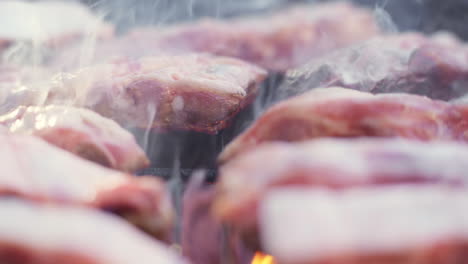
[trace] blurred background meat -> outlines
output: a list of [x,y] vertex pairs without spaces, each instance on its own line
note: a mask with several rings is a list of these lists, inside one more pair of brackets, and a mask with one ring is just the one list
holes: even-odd
[[[119,39],[97,44],[91,61],[100,61],[117,57],[127,57],[134,58],[161,53],[168,54],[182,54],[194,52],[205,52],[217,55],[235,57],[258,65],[269,70],[283,72],[290,68],[301,65],[312,58],[320,56],[328,52],[369,38],[379,33],[378,26],[370,10],[359,8],[346,2],[325,4],[297,6],[270,15],[243,17],[237,19],[223,20],[206,18],[190,24],[177,24],[169,26],[151,26],[133,29]],[[72,52],[66,50],[50,63],[56,67],[70,67],[70,63],[78,63],[81,52]],[[70,51],[79,51],[80,47],[75,46]]]
[[[139,5],[123,0],[81,0],[97,10],[109,10],[108,18],[115,23],[122,32],[137,25],[168,24],[183,21],[192,21],[204,17],[212,17],[225,18],[238,16],[242,14],[254,14],[260,12],[268,12],[274,10],[280,10],[289,5],[295,4],[327,2],[327,0],[209,0],[161,0],[156,2],[149,0],[141,0]],[[468,29],[464,26],[467,19],[465,15],[468,9],[468,4],[463,0],[442,1],[436,0],[353,0],[352,2],[371,8],[379,7],[386,11],[394,22],[398,29],[403,30],[421,31],[427,33],[443,30],[451,31],[468,41]]]
[[316,88],[338,86],[375,93],[390,93],[401,92],[424,95],[434,99],[447,100],[458,98],[467,93],[468,75],[468,46],[458,41],[458,39],[448,33],[440,33],[429,38],[417,33],[405,33],[407,34],[389,35],[378,37],[359,45],[337,51],[331,54],[312,61],[308,64],[302,67],[288,72],[288,80],[277,90],[276,101]]
[[43,53],[51,52],[55,49],[74,42],[80,42],[89,37],[96,38],[108,38],[113,36],[114,28],[112,25],[104,22],[98,16],[94,14],[85,6],[73,1],[52,1],[30,2],[14,0],[5,0],[0,3],[0,38],[0,42],[4,43],[2,47],[12,49],[4,54],[0,53],[7,60],[19,48],[24,45],[31,47],[34,54],[31,54],[33,62],[40,63]]
[[305,6],[298,6],[270,16],[262,17],[257,16],[225,21],[206,20],[193,24],[181,25],[166,29],[146,29],[134,31],[129,34],[137,34],[135,38],[141,37],[148,39],[147,35],[153,35],[155,46],[162,46],[164,50],[180,50],[206,52],[226,56],[236,57],[263,67],[269,70],[281,72],[293,67],[301,65],[309,59],[322,55],[326,52],[364,40],[378,34],[379,30],[370,11],[358,8],[345,2]]

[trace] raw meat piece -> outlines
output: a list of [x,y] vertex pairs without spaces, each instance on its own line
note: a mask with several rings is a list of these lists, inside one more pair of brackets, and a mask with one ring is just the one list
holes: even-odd
[[379,30],[372,13],[368,10],[354,6],[346,2],[337,2],[312,5],[300,5],[279,13],[257,17],[247,17],[224,21],[206,19],[195,23],[180,25],[162,29],[151,28],[147,29],[137,29],[130,33],[136,39],[142,38],[151,41],[151,35],[156,46],[169,51],[178,52],[189,51],[208,52],[214,54],[239,58],[261,66],[269,70],[283,72],[290,68],[298,66],[313,58],[340,47],[346,46],[369,38],[378,34]]
[[278,190],[272,193],[263,201],[261,211],[261,225],[262,241],[266,251],[275,256],[278,263],[291,264],[373,264],[377,263],[394,264],[414,264],[431,263],[435,264],[468,263],[468,190],[455,190],[438,186],[426,187],[416,187],[412,186],[353,190],[342,193],[322,190],[302,190],[294,189]]
[[407,34],[380,36],[359,45],[337,51],[314,61],[300,68],[287,73],[288,80],[279,89],[277,99],[283,99],[292,95],[296,95],[314,88],[339,86],[374,93],[386,93],[403,92],[424,95],[434,99],[448,100],[460,97],[468,92],[468,47],[449,34],[442,33],[429,37],[415,33],[405,33]]
[[77,43],[58,50],[48,58],[47,65],[60,71],[72,71],[80,68],[97,64],[120,62],[126,60],[133,60],[149,56],[181,55],[188,52],[173,50],[166,48],[160,47],[155,43],[154,38],[151,34],[127,34],[120,37],[107,40],[97,41],[91,46],[86,43]]
[[143,151],[136,142],[132,134],[122,128],[116,123],[95,113],[90,110],[65,106],[51,106],[42,107],[21,107],[6,115],[0,116],[0,124],[8,126],[10,131],[14,133],[24,133],[34,135],[40,137],[48,142],[84,158],[110,168],[131,172],[147,167],[149,162]]
[[50,86],[49,82],[52,75],[47,68],[37,67],[21,66],[4,64],[0,66],[0,115],[7,113],[22,105],[42,105],[47,98]]
[[0,203],[0,209],[2,217],[0,224],[0,263],[45,264],[65,263],[70,264],[159,264],[183,264],[187,262],[166,246],[137,231],[129,225],[117,218],[92,210],[81,208],[58,207],[41,205],[14,200],[2,199]]
[[430,99],[422,96],[406,94],[385,94],[373,95],[369,93],[346,89],[334,87],[330,88],[319,88],[277,104],[269,109],[246,131],[229,144],[221,154],[218,160],[225,162],[243,152],[264,142],[273,141],[301,141],[314,138],[325,137],[398,137],[428,141],[433,140],[450,140],[467,141],[466,132],[468,128],[468,106],[464,104],[454,104]]
[[5,47],[18,41],[27,41],[39,44],[44,44],[54,46],[59,46],[76,41],[89,35],[93,35],[99,38],[108,38],[113,36],[114,28],[112,25],[105,23],[84,6],[77,2],[69,1],[52,1],[30,2],[11,0],[0,1],[0,45]]
[[212,207],[216,192],[215,185],[203,186],[203,175],[194,172],[191,177],[183,196],[183,213],[181,234],[183,239],[181,244],[183,253],[193,264],[218,264],[228,262],[241,264],[244,263],[250,263],[253,257],[253,252],[249,249],[245,247],[241,238],[238,234],[233,234],[227,233],[221,222],[213,216]]
[[61,97],[74,99],[73,103],[93,109],[102,115],[110,118],[127,127],[148,128],[155,128],[161,130],[191,130],[210,133],[215,133],[228,125],[230,120],[234,116],[245,106],[253,100],[257,92],[259,84],[266,76],[266,72],[257,67],[236,59],[199,54],[180,56],[170,56],[148,57],[137,60],[126,60],[110,64],[103,64],[85,68],[71,75],[65,76],[56,82],[50,101],[55,102],[62,100]]
[[0,135],[0,155],[2,162],[0,170],[0,196],[13,196],[34,201],[61,204],[67,204],[97,208],[114,213],[124,218],[148,232],[160,238],[166,238],[168,232],[171,225],[172,212],[163,182],[154,177],[138,177],[105,168],[75,156],[51,145],[38,138],[32,136],[4,133]]
[[196,52],[205,52],[219,55],[239,58],[261,66],[269,70],[283,72],[291,68],[299,66],[313,58],[320,56],[330,51],[373,37],[379,33],[377,26],[372,14],[369,10],[356,7],[348,3],[343,2],[312,5],[297,6],[275,14],[226,20],[205,19],[189,24],[181,24],[169,27],[138,28],[121,37],[107,41],[98,42],[91,48],[87,45],[78,44],[60,51],[52,56],[48,64],[55,68],[70,70],[76,67],[125,59],[136,59],[146,56],[165,55],[170,54],[177,55]]
[[183,215],[182,234],[182,249],[185,256],[195,264],[216,264],[221,263],[224,258],[228,258],[223,253],[225,245],[223,239],[223,230],[221,222],[214,219],[211,208],[215,192],[212,187],[206,187],[206,190],[201,189],[202,187],[197,186],[198,190],[194,190],[192,186],[188,186],[191,187],[184,193],[183,206],[184,210]]
[[267,143],[241,155],[221,167],[218,182],[218,192],[214,206],[216,214],[223,222],[235,228],[246,236],[254,246],[258,246],[257,235],[257,205],[270,190],[279,187],[288,185],[311,186],[320,186],[335,189],[344,189],[362,186],[408,184],[435,184],[455,186],[463,186],[468,185],[468,146],[445,142],[424,142],[396,139],[369,138],[352,140],[342,139],[320,139],[297,143]]

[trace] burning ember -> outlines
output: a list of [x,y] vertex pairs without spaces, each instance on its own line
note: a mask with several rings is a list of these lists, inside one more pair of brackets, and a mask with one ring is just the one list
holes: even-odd
[[272,256],[261,252],[257,252],[254,257],[251,263],[252,264],[274,264],[276,263],[273,257]]

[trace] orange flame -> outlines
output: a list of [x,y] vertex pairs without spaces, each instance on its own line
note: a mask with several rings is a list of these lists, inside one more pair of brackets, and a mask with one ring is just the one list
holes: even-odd
[[275,264],[274,258],[270,255],[265,254],[261,252],[257,252],[254,257],[251,263],[252,264]]

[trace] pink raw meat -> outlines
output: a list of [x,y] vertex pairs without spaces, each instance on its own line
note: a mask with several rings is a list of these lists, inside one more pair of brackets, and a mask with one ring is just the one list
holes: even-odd
[[92,109],[104,116],[115,120],[126,127],[147,128],[153,128],[161,130],[191,130],[209,133],[215,133],[229,125],[230,119],[254,99],[260,84],[266,76],[266,72],[260,68],[234,58],[218,57],[202,54],[189,54],[191,55],[146,57],[136,60],[127,60],[106,64],[101,64],[81,69],[73,74],[63,75],[61,79],[57,78],[49,100],[52,103],[65,101]]
[[130,33],[131,37],[137,40],[142,39],[154,44],[154,46],[169,52],[206,52],[218,55],[236,57],[261,66],[269,70],[283,72],[290,68],[295,67],[335,49],[349,45],[369,38],[378,34],[379,30],[373,15],[369,10],[357,7],[347,2],[337,2],[312,5],[300,5],[274,14],[254,17],[245,17],[225,21],[205,19],[195,23],[178,25],[167,28],[149,28],[137,29]]
[[328,55],[312,61],[304,66],[287,73],[288,81],[281,86],[276,96],[280,99],[316,88],[339,86],[374,93],[392,93],[401,92],[424,95],[434,99],[445,100],[456,99],[468,92],[468,46],[450,34],[440,33],[429,37],[418,33],[404,33],[404,34],[380,36],[361,44],[348,48],[339,50]]
[[102,167],[93,163],[77,157],[65,151],[55,147],[38,138],[32,136],[0,133],[0,156],[3,162],[0,171],[0,196],[12,196],[37,202],[91,207],[114,213],[154,235],[161,238],[166,238],[172,224],[172,212],[163,181],[153,177],[137,177]]
[[10,131],[14,133],[22,133],[34,135],[40,137],[48,142],[84,158],[110,168],[131,172],[147,167],[149,162],[143,150],[139,147],[134,138],[130,133],[111,120],[103,117],[98,114],[86,109],[63,106],[55,106],[51,105],[43,107],[20,107],[8,114],[0,116],[0,124],[8,126]]
[[338,193],[332,191],[291,189],[273,191],[262,203],[261,216],[261,226],[262,240],[266,251],[275,256],[278,263],[289,264],[415,264],[445,264],[468,263],[468,193],[466,189],[455,190],[438,186],[424,187],[409,186],[354,190]]
[[2,221],[0,221],[0,263],[17,264],[51,264],[56,263],[79,264],[182,264],[188,263],[182,258],[169,248],[145,235],[119,219],[93,210],[81,208],[57,207],[3,199],[0,202],[0,210],[2,214]]
[[12,0],[5,0],[0,2],[0,15],[1,19],[0,34],[0,53],[2,47],[6,48],[17,42],[24,41],[51,47],[58,47],[81,40],[89,35],[93,35],[99,38],[108,38],[114,36],[114,26],[104,22],[86,7],[78,2],[68,1],[51,1],[31,2]]
[[252,126],[228,145],[219,157],[220,162],[225,162],[247,150],[265,142],[274,141],[302,141],[315,138],[326,137],[399,137],[426,141],[439,140],[446,140],[467,141],[466,132],[468,128],[468,108],[466,104],[457,104],[434,100],[422,96],[406,94],[374,94],[347,89],[333,87],[327,88],[315,89],[306,93],[281,102],[268,109]]
[[220,168],[220,177],[218,183],[218,191],[214,206],[214,210],[218,218],[223,222],[236,229],[252,242],[255,247],[259,247],[258,241],[258,205],[270,190],[286,186],[326,187],[331,189],[340,190],[365,186],[397,185],[404,184],[425,185],[429,184],[460,187],[468,185],[468,146],[459,143],[437,142],[430,143],[399,139],[368,138],[351,140],[343,139],[320,139],[295,143],[267,143],[243,154],[232,160]]

